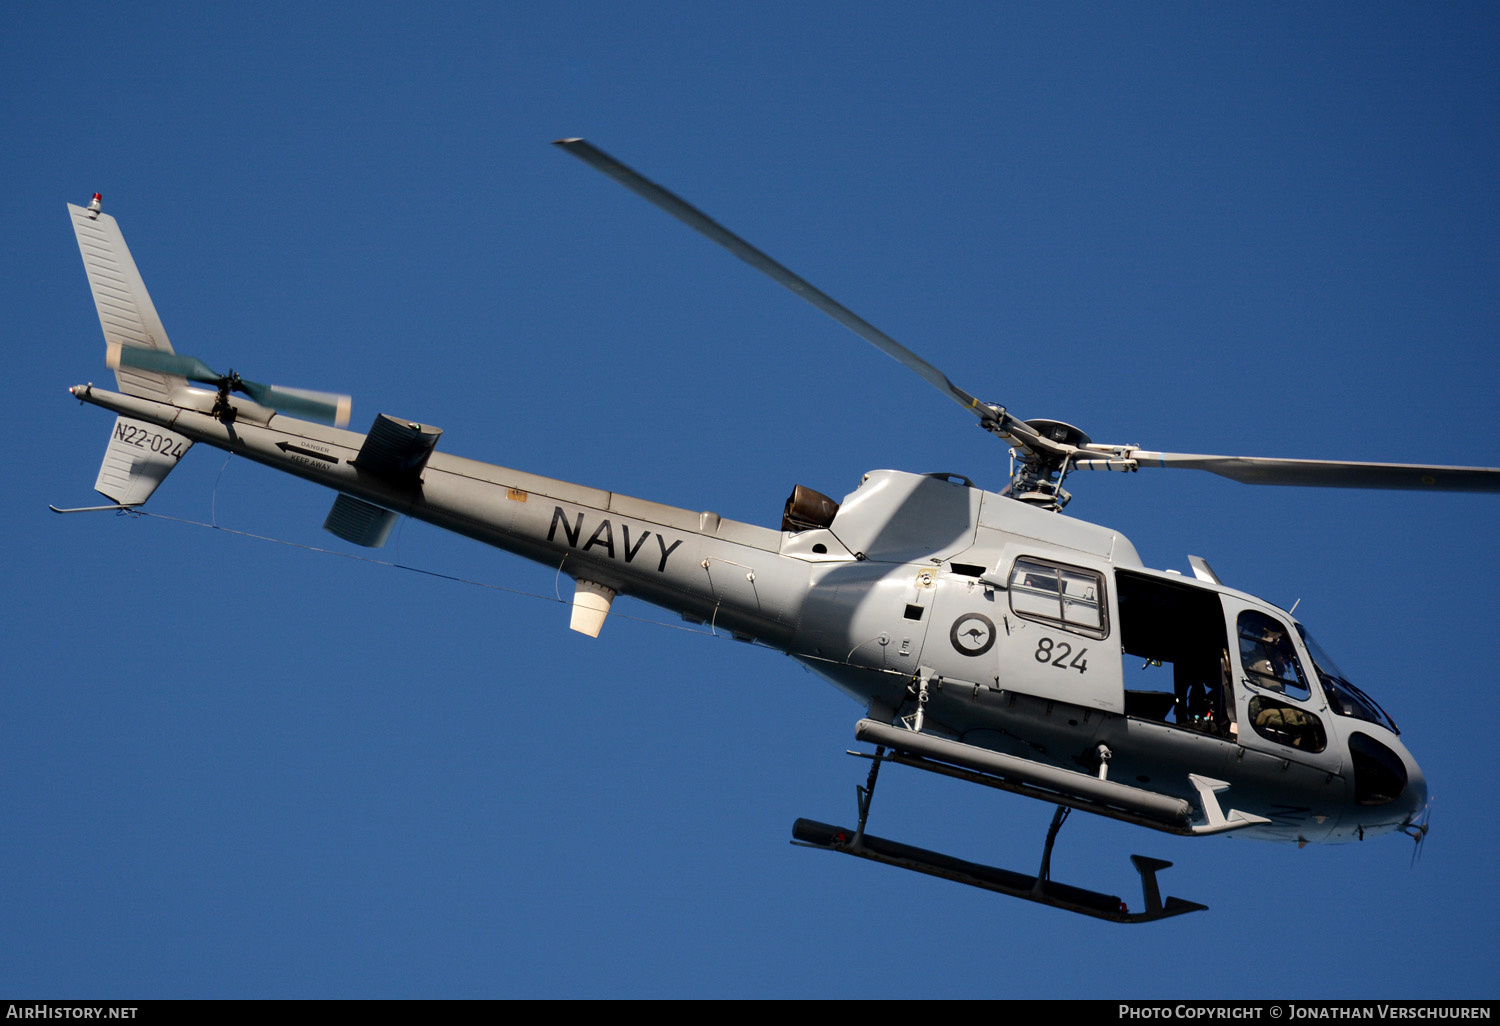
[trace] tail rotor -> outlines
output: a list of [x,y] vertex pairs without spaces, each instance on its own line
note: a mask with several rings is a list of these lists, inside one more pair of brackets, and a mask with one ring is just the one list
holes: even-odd
[[348,395],[282,386],[246,380],[233,370],[221,375],[195,357],[178,353],[110,342],[107,349],[106,362],[111,369],[126,367],[142,371],[178,376],[194,382],[213,386],[219,390],[221,404],[227,408],[230,393],[241,393],[257,403],[285,414],[344,427],[348,422],[353,401]]

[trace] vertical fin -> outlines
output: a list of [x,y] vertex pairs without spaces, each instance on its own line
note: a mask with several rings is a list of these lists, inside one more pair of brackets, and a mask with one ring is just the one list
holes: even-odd
[[[98,211],[69,204],[68,208],[106,342],[113,345],[139,347],[169,352],[173,351],[166,333],[115,219]],[[179,376],[118,366],[115,372],[119,389],[124,393],[169,403],[172,391],[186,386],[186,380]]]

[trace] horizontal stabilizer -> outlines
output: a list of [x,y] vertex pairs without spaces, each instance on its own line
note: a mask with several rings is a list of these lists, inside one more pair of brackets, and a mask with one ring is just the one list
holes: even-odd
[[423,425],[382,414],[378,414],[354,462],[356,467],[392,481],[415,483],[442,434],[441,429]]
[[189,439],[161,427],[120,416],[116,419],[94,489],[123,506],[144,504],[192,444]]
[[385,545],[398,519],[398,515],[391,511],[345,494],[339,493],[323,525],[324,529],[345,540],[364,547],[379,548]]

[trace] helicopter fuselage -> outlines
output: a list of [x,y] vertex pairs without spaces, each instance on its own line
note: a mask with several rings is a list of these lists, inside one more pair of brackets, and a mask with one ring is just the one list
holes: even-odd
[[1205,816],[1194,775],[1228,785],[1223,801],[1256,821],[1235,831],[1246,836],[1303,843],[1351,840],[1409,825],[1426,803],[1426,780],[1379,707],[1325,673],[1299,626],[1282,610],[1219,583],[1146,569],[1130,542],[1117,532],[1033,507],[947,476],[873,470],[828,516],[775,530],[432,451],[412,474],[389,474],[366,457],[368,436],[281,415],[251,403],[200,390],[180,388],[165,402],[89,387],[72,390],[80,399],[334,489],[373,508],[410,516],[551,567],[579,582],[579,605],[594,597],[599,622],[615,594],[630,595],[722,632],[788,653],[850,695],[878,722],[913,725],[932,737],[1086,777],[1185,800]]

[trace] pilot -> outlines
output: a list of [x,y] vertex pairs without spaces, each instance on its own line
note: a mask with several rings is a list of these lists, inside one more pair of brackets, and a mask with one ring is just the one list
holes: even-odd
[[1265,685],[1277,691],[1283,691],[1285,683],[1298,681],[1285,633],[1277,627],[1266,625],[1257,630],[1241,631],[1242,654],[1246,670],[1260,677]]

